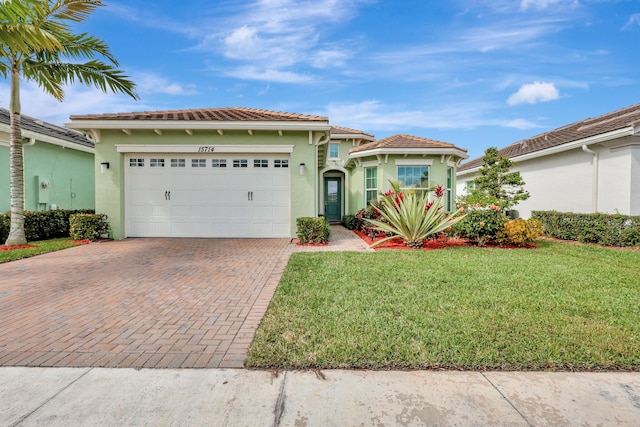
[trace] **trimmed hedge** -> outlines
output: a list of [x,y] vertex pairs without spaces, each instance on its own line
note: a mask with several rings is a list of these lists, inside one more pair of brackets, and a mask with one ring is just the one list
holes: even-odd
[[545,235],[564,240],[572,240],[587,243],[594,243],[607,246],[616,246],[623,247],[640,245],[640,216],[630,216],[618,214],[606,214],[600,213],[588,214],[566,213],[551,211],[533,211],[531,217],[542,222]]
[[[70,226],[69,219],[71,215],[81,213],[94,213],[94,210],[50,210],[48,211],[25,211],[24,214],[26,239],[30,241],[45,240],[70,236]],[[0,244],[4,244],[8,236],[10,229],[10,213],[8,212],[0,215]]]
[[301,244],[306,244],[310,243],[321,244],[327,243],[329,238],[330,230],[329,222],[326,217],[321,217],[317,218],[313,217],[301,217],[296,219],[297,230],[296,234]]
[[70,216],[70,236],[75,240],[79,240],[88,239],[93,241],[101,238],[101,236],[109,233],[110,227],[107,221],[107,215],[103,214],[74,214]]

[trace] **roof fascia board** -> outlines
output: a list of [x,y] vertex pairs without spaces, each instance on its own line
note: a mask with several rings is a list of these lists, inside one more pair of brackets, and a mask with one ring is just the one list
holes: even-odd
[[[591,145],[626,136],[633,136],[636,132],[633,126],[627,127],[581,139],[562,144],[557,146],[510,158],[511,161],[515,163],[529,160],[579,148],[583,145]],[[482,165],[471,169],[457,172],[460,176],[478,172]]]
[[83,130],[96,129],[145,129],[152,130],[156,129],[171,130],[182,130],[186,129],[197,130],[216,130],[220,129],[225,130],[272,130],[329,131],[331,127],[328,122],[321,122],[299,121],[290,122],[284,121],[272,121],[268,122],[260,121],[169,121],[144,120],[77,120],[65,124],[66,128]]
[[331,135],[331,139],[366,139],[372,141],[376,140],[373,136],[361,133],[359,134],[354,133],[354,134],[332,133]]
[[195,153],[204,154],[227,153],[292,153],[294,149],[294,145],[220,145],[216,144],[198,145],[161,145],[157,144],[153,145],[149,144],[115,144],[116,148],[119,153]]
[[[76,143],[62,139],[53,137],[36,132],[22,129],[21,132],[23,138],[32,138],[37,141],[44,142],[60,146],[66,148],[74,149],[80,151],[95,154],[95,149],[91,147],[86,146]],[[9,132],[9,126],[2,124],[0,126],[0,130]]]
[[429,155],[436,155],[449,154],[458,156],[464,159],[468,158],[468,155],[463,151],[456,148],[379,148],[375,149],[365,150],[349,154],[349,158],[356,158],[387,154],[395,154],[402,155],[406,154]]

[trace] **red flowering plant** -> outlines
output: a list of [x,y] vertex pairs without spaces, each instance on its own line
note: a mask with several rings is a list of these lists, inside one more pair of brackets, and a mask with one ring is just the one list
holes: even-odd
[[430,203],[429,192],[401,191],[399,183],[391,182],[391,189],[382,195],[378,209],[381,219],[365,219],[375,230],[385,233],[387,237],[373,243],[371,248],[397,237],[402,238],[406,246],[416,248],[421,248],[428,237],[447,229],[464,218],[461,210],[453,212],[446,212],[443,208],[444,189],[440,186],[436,188],[434,194],[436,198]]

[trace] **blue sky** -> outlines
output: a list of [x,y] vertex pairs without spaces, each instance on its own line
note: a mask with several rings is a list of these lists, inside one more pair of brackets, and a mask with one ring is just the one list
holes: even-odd
[[[68,88],[65,102],[59,104],[28,84],[23,85],[23,112],[62,125],[71,114],[212,107],[240,106],[329,116],[331,124],[364,130],[380,138],[401,132],[446,141],[468,149],[471,157],[479,156],[488,145],[502,147],[519,140],[582,119],[640,103],[640,0],[413,0],[399,1],[367,0],[272,0],[246,1],[224,0],[140,0],[132,1],[109,0],[80,29],[106,40],[124,71],[138,83],[140,102],[78,86]],[[8,83],[0,82],[0,106],[8,105]]]

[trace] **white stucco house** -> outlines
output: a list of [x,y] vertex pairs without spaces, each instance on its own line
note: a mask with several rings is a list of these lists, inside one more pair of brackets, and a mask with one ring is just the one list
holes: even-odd
[[[499,150],[500,154],[510,158],[514,163],[511,170],[520,172],[526,184],[525,189],[531,194],[529,199],[519,203],[516,207],[520,217],[529,218],[533,210],[554,210],[562,212],[589,213],[595,212],[640,215],[640,103],[593,118],[587,119],[558,128],[515,143]],[[457,171],[457,195],[467,194],[483,163],[481,157],[462,163]]]

